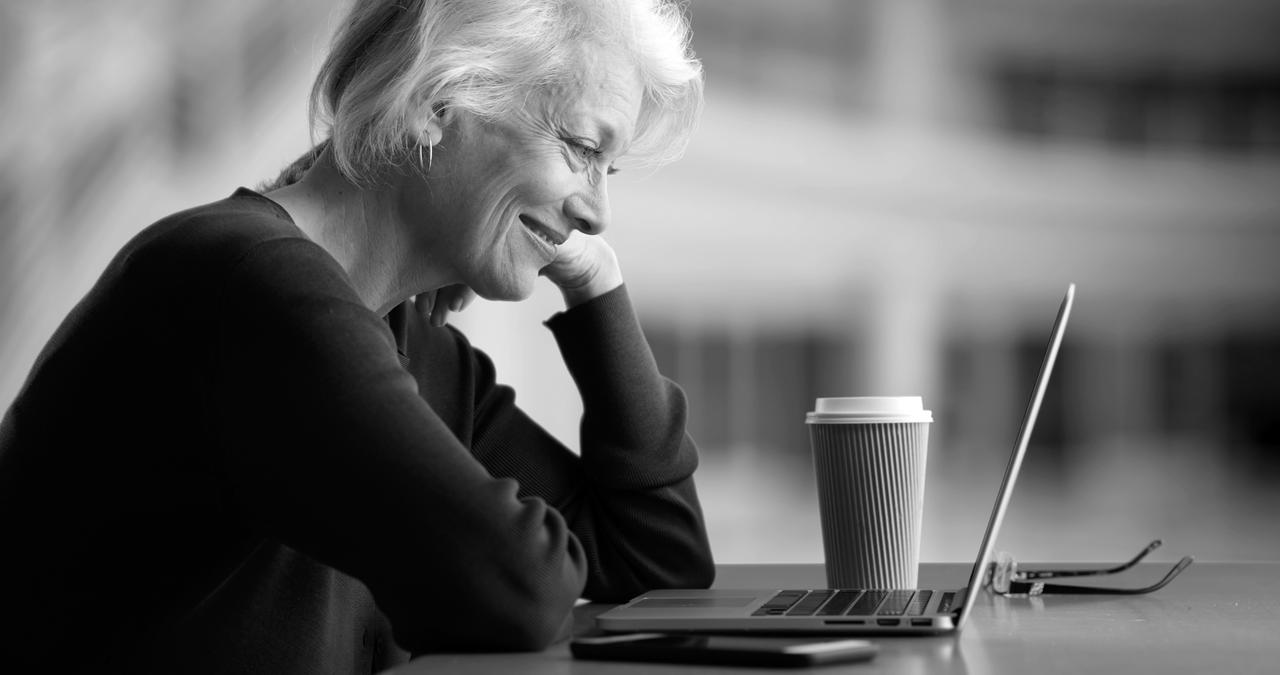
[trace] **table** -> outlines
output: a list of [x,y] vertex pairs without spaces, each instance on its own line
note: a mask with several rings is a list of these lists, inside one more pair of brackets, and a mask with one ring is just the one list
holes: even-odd
[[[751,668],[723,669],[742,673],[783,672],[918,673],[1160,673],[1280,673],[1280,563],[1196,562],[1165,588],[1152,594],[1136,596],[1050,596],[1007,598],[981,592],[969,620],[957,636],[875,638],[881,653],[870,663],[837,665],[801,671]],[[516,673],[533,675],[658,674],[706,674],[720,669],[710,667],[573,661],[565,641],[542,652],[521,654],[440,654],[421,657],[388,672],[393,675],[456,673]],[[825,587],[822,565],[779,564],[775,565],[719,565],[716,588],[763,587]],[[971,563],[924,563],[919,570],[921,586],[963,587]],[[1160,578],[1173,564],[1143,563],[1123,575],[1123,585],[1144,585]],[[589,604],[575,608],[575,634],[591,631],[593,617],[608,606]]]

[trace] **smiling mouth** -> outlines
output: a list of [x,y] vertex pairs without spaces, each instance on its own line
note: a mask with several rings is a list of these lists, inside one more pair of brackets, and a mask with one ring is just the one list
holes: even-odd
[[554,248],[565,241],[565,237],[534,219],[525,215],[520,215],[519,219],[523,225],[538,237]]

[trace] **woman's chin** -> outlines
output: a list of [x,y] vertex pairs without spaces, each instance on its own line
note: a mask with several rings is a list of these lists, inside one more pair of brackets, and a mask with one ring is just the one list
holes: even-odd
[[505,278],[483,288],[473,288],[479,297],[491,301],[517,302],[529,299],[536,289],[537,276],[526,277],[525,276]]

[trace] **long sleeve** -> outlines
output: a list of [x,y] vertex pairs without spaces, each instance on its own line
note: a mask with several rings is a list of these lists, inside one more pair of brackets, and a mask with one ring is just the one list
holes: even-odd
[[597,601],[622,601],[653,587],[708,587],[715,573],[693,478],[697,462],[696,448],[685,430],[687,405],[681,389],[660,374],[624,287],[555,316],[547,322],[584,402],[580,458],[569,452],[515,407],[511,389],[493,384],[492,365],[480,354],[477,363],[476,457],[497,475],[512,476],[527,490],[544,498],[565,516],[584,549],[589,571],[584,596]]
[[537,497],[518,495],[516,481],[490,476],[419,394],[415,382],[397,361],[395,341],[386,324],[360,305],[334,262],[305,240],[285,239],[260,244],[247,254],[228,280],[215,311],[221,313],[218,358],[211,368],[211,422],[220,452],[209,459],[212,470],[225,476],[230,502],[257,530],[364,582],[391,622],[397,642],[408,650],[538,648],[557,636],[588,576],[584,553],[560,514]]
[[383,319],[364,307],[338,263],[299,231],[278,204],[243,188],[228,198],[170,215],[137,234],[120,252],[46,346],[0,426],[0,523],[10,555],[1,556],[0,669],[35,670],[55,653],[65,670],[80,672],[169,672],[176,661],[192,672],[355,673],[378,671],[413,651],[539,649],[562,634],[578,598],[620,599],[648,587],[706,585],[712,573],[709,549],[691,477],[697,458],[684,430],[684,401],[678,389],[658,374],[623,289],[550,320],[586,403],[581,456],[567,449],[519,410],[512,390],[498,384],[491,361],[456,330],[432,328],[402,308]]

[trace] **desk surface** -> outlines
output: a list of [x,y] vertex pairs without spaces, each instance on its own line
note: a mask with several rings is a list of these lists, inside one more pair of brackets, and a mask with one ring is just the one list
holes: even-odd
[[[1004,598],[981,592],[968,623],[957,636],[875,638],[881,651],[873,662],[788,672],[936,673],[1057,673],[1114,672],[1137,673],[1280,673],[1280,563],[1231,563],[1195,562],[1167,587],[1153,594],[1136,596],[1043,596],[1031,598]],[[422,657],[389,672],[395,675],[458,673],[576,674],[707,673],[715,670],[707,667],[573,661],[564,642],[543,652],[527,654],[442,654]],[[715,587],[824,587],[822,565],[720,565]],[[921,586],[958,587],[965,583],[969,564],[925,563],[920,570]],[[1172,564],[1145,563],[1124,575],[1125,585],[1144,585],[1159,579]],[[587,632],[603,605],[584,605],[575,610],[576,633]],[[764,668],[732,669],[742,673],[775,672]]]

